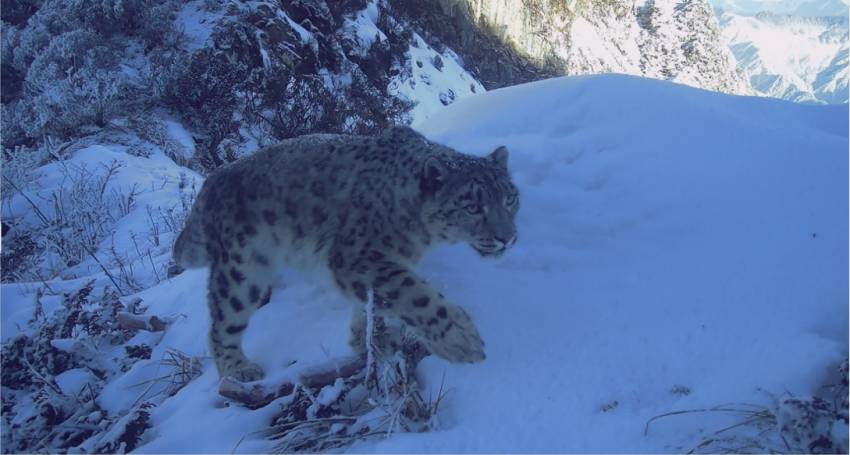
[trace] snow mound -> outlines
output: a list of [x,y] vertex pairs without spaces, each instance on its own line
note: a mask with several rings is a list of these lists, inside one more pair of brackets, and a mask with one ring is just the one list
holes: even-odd
[[420,268],[447,296],[469,310],[487,344],[487,361],[477,366],[455,366],[429,357],[420,369],[434,390],[443,382],[453,390],[443,418],[444,432],[392,437],[354,450],[451,452],[556,451],[590,452],[687,450],[698,442],[699,431],[722,429],[720,417],[711,415],[662,421],[645,437],[644,425],[652,416],[678,409],[709,407],[735,401],[762,403],[767,397],[755,391],[815,393],[824,373],[847,352],[848,292],[847,219],[848,113],[846,107],[803,106],[775,100],[723,95],[658,81],[613,75],[555,79],[498,90],[460,101],[421,126],[425,135],[464,151],[484,154],[501,144],[511,149],[510,167],[521,194],[518,245],[499,262],[483,262],[464,246],[444,248],[431,254]]

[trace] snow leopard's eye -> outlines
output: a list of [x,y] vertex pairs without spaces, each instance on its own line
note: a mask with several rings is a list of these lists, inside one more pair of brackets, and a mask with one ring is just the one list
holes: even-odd
[[506,207],[510,207],[516,204],[517,200],[517,196],[514,194],[512,194],[507,196],[506,195],[504,203]]
[[465,205],[465,210],[470,214],[479,214],[481,211],[481,206],[478,204],[470,204],[466,206]]

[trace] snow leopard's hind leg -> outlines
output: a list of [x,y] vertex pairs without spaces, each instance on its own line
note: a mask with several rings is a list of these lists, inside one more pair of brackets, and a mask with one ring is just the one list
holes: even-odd
[[228,376],[246,382],[261,379],[264,374],[260,367],[247,359],[242,349],[242,340],[250,318],[254,311],[269,301],[274,276],[268,258],[256,251],[250,252],[231,252],[221,249],[214,257],[210,272],[208,301],[212,322],[209,338],[211,352],[215,360],[221,378]]

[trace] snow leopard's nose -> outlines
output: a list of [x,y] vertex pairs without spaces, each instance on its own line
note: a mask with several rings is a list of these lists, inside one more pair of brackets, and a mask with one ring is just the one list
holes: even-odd
[[517,238],[517,234],[515,233],[510,236],[511,237],[506,239],[498,237],[494,237],[494,239],[499,245],[500,249],[504,249],[512,247],[515,242]]

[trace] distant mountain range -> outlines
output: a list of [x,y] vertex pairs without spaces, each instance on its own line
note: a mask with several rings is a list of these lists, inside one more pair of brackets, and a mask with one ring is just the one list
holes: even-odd
[[[723,40],[731,49],[737,61],[738,68],[749,80],[754,90],[759,94],[798,102],[821,103],[848,103],[848,18],[844,16],[803,17],[762,12],[750,17],[729,12],[718,11]],[[828,5],[829,1],[818,1],[819,4]]]
[[848,0],[710,0],[713,6],[735,14],[752,15],[765,11],[769,11],[775,14],[812,17],[821,16],[848,16]]

